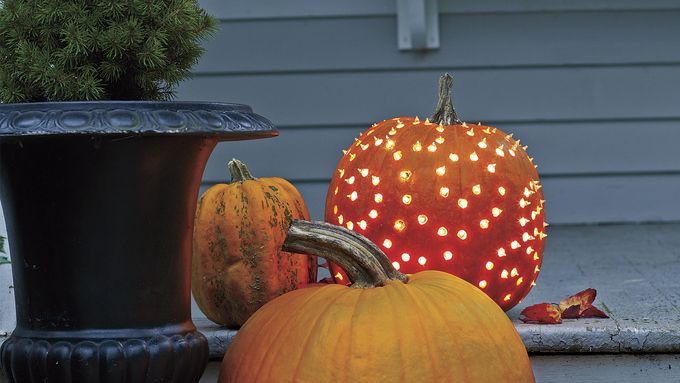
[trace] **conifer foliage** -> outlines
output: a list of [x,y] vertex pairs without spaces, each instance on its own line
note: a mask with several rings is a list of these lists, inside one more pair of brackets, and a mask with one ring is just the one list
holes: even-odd
[[190,75],[190,68],[196,64],[203,50],[199,42],[215,30],[216,21],[199,7],[196,0],[0,0],[0,100],[5,103],[22,102],[82,100],[167,100],[173,98],[175,85]]

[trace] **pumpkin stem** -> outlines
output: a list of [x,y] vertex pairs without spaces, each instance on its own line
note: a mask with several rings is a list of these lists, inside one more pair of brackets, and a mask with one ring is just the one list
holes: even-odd
[[242,182],[248,180],[256,180],[252,175],[247,167],[243,162],[235,158],[228,162],[228,167],[231,177],[231,182]]
[[453,78],[447,73],[446,73],[439,78],[439,100],[434,114],[431,119],[432,122],[444,125],[461,124],[462,122],[458,117],[452,102],[451,93]]
[[290,227],[286,238],[281,249],[289,252],[320,256],[341,266],[348,276],[352,283],[351,288],[368,288],[382,286],[389,280],[399,280],[407,283],[408,277],[394,269],[386,255],[372,242],[362,235],[339,226],[321,222],[313,222],[301,220],[293,220]]

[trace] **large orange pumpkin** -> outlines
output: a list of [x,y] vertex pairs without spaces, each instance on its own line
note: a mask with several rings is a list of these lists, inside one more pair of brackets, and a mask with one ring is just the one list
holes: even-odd
[[461,279],[447,273],[436,271],[425,271],[406,277],[392,268],[384,253],[364,237],[343,228],[329,224],[294,221],[284,245],[288,251],[317,254],[343,265],[353,283],[352,287],[336,284],[313,286],[286,294],[265,305],[250,318],[238,333],[224,356],[219,383],[333,382],[342,383],[422,382],[513,383],[535,382],[526,350],[512,323],[500,308],[480,290]]
[[[530,291],[539,273],[545,241],[544,202],[538,175],[532,160],[518,140],[496,128],[482,125],[468,125],[458,119],[450,99],[451,77],[445,74],[440,81],[440,101],[433,119],[421,121],[416,117],[398,117],[375,124],[360,136],[347,150],[338,165],[327,194],[325,218],[327,222],[343,225],[364,235],[381,246],[397,269],[409,273],[432,269],[450,272],[479,287],[506,311],[514,306]],[[330,265],[336,282],[347,283],[346,274],[335,265]]]
[[236,159],[228,163],[232,179],[229,184],[218,184],[208,189],[202,196],[197,208],[194,233],[192,275],[192,291],[198,305],[208,318],[217,323],[233,327],[239,326],[263,304],[284,293],[316,281],[317,262],[315,257],[297,255],[280,250],[292,219],[309,219],[309,212],[299,192],[287,181],[277,177],[254,179],[244,164]]

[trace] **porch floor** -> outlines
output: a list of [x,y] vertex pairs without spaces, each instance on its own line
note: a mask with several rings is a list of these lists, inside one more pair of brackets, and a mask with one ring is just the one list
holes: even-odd
[[[617,381],[621,382],[680,381],[680,271],[680,223],[663,224],[640,224],[585,226],[559,226],[550,228],[545,258],[537,285],[523,302],[508,312],[530,353],[536,376],[538,382],[560,382],[575,381],[604,382]],[[609,315],[610,319],[589,319],[565,320],[561,325],[546,325],[524,324],[517,319],[521,310],[528,305],[541,302],[557,302],[564,297],[589,287],[597,288],[598,294],[595,304]],[[236,331],[223,329],[204,319],[196,318],[195,322],[210,341],[212,363],[201,382],[214,382],[219,366],[219,361]]]

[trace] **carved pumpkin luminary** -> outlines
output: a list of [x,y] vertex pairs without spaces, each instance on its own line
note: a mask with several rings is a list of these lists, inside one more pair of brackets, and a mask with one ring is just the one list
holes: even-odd
[[[505,310],[515,306],[530,290],[539,274],[545,242],[544,200],[536,168],[520,141],[494,127],[462,122],[458,119],[450,98],[452,79],[448,74],[441,77],[439,103],[432,119],[420,120],[416,117],[398,117],[375,124],[361,135],[345,152],[332,179],[326,201],[326,220],[359,232],[380,246],[389,257],[394,267],[403,273],[414,273],[428,269],[446,271],[456,275],[479,287]],[[337,283],[348,283],[346,276],[339,267],[331,264],[331,272]]]

